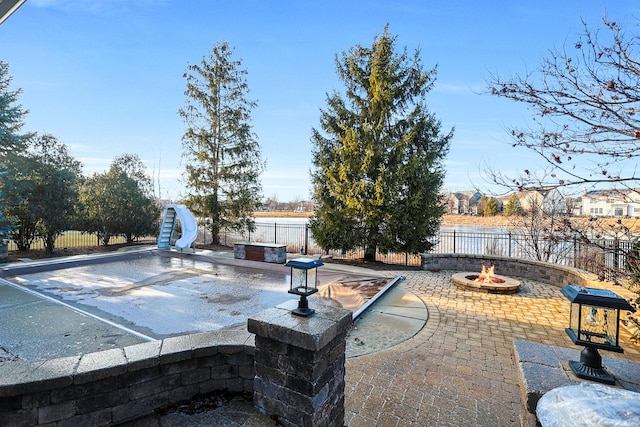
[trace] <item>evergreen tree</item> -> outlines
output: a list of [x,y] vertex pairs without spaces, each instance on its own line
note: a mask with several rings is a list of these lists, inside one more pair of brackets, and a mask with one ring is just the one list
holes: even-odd
[[5,62],[0,60],[0,181],[0,185],[3,189],[0,192],[0,243],[4,244],[9,237],[9,233],[14,229],[14,223],[5,217],[5,213],[9,204],[7,199],[2,195],[5,187],[6,165],[9,157],[17,155],[24,149],[24,145],[31,135],[19,133],[24,125],[24,119],[27,113],[18,102],[21,91],[20,89],[12,90],[11,87],[12,78],[9,74],[9,65]]
[[94,173],[93,175],[84,180],[80,189],[80,201],[83,212],[81,216],[83,223],[80,228],[87,232],[93,232],[97,233],[98,239],[104,246],[108,245],[110,240],[113,235],[117,235],[119,224],[118,210],[116,204],[117,198],[114,194],[118,191],[110,184],[113,184],[107,173]]
[[134,154],[125,154],[115,158],[107,174],[114,187],[118,189],[116,207],[120,211],[117,215],[119,220],[116,233],[125,237],[127,244],[132,244],[139,237],[157,234],[158,230],[158,222],[160,215],[160,210],[152,193],[152,181],[146,172],[146,168],[138,156]]
[[315,239],[325,250],[339,249],[344,251],[363,247],[366,260],[375,260],[376,253],[401,252],[416,253],[429,250],[433,245],[432,238],[438,230],[444,208],[439,196],[445,174],[442,161],[447,153],[453,130],[443,136],[440,123],[425,107],[425,97],[433,85],[436,68],[424,72],[418,49],[411,57],[406,48],[400,53],[395,52],[396,37],[389,34],[387,25],[382,35],[375,38],[371,47],[356,46],[336,59],[337,73],[347,88],[344,96],[336,92],[327,96],[327,108],[321,112],[320,130],[313,129],[313,167],[311,175],[316,209],[310,223]]
[[67,146],[51,135],[43,134],[33,139],[31,156],[37,169],[32,174],[33,178],[33,199],[28,202],[37,219],[37,232],[44,242],[45,248],[48,253],[53,253],[56,238],[71,227],[76,217],[76,207],[78,203],[78,187],[82,171],[82,165],[68,153]]
[[11,240],[13,240],[20,251],[29,250],[32,244],[37,238],[38,214],[39,209],[37,205],[36,192],[39,165],[36,159],[26,151],[17,152],[13,151],[4,156],[4,170],[2,198],[6,206],[5,215],[18,225],[10,231]]
[[493,197],[489,197],[491,198],[488,198],[485,204],[483,211],[483,216],[487,217],[489,216],[493,216],[497,215],[498,211],[498,207],[497,200]]
[[19,97],[22,93],[22,89],[12,90],[10,89],[12,78],[9,74],[9,64],[0,60],[0,155],[4,157],[8,153],[14,151],[18,151],[23,148],[30,135],[28,134],[21,134],[20,131],[24,125],[24,118],[28,112],[21,105],[17,104]]
[[222,229],[245,230],[254,230],[253,214],[262,199],[259,176],[264,167],[256,137],[252,132],[250,124],[251,112],[257,103],[246,98],[249,90],[245,78],[247,71],[241,68],[241,61],[232,59],[234,50],[224,41],[214,46],[208,58],[203,58],[200,64],[189,65],[184,75],[186,82],[186,103],[178,112],[188,127],[182,138],[186,172],[186,183],[190,191],[186,203],[192,210],[210,229],[215,241]]
[[509,199],[505,207],[504,214],[506,216],[520,216],[523,214],[523,210],[519,200],[516,194],[512,194]]

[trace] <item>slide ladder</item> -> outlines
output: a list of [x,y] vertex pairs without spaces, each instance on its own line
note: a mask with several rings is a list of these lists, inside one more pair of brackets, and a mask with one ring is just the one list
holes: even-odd
[[185,205],[170,204],[165,207],[163,218],[157,243],[158,249],[170,249],[177,220],[180,220],[182,231],[182,235],[176,242],[174,247],[181,250],[190,248],[192,243],[196,240],[198,232],[197,222],[195,218]]

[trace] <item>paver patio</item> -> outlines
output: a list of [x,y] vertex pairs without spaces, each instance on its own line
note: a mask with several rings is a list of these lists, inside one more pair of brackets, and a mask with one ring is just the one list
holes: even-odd
[[[450,282],[451,271],[432,272],[422,271],[403,272],[408,279],[399,285],[423,300],[429,309],[429,318],[425,328],[410,339],[396,346],[376,353],[347,359],[346,368],[346,421],[349,427],[428,426],[519,426],[522,408],[518,379],[513,357],[513,340],[522,340],[563,347],[575,348],[563,329],[568,326],[569,303],[560,292],[561,288],[522,278],[522,290],[516,295],[495,295],[459,289]],[[629,334],[621,328],[621,345],[626,353],[617,356],[640,362],[640,347],[631,343]]]

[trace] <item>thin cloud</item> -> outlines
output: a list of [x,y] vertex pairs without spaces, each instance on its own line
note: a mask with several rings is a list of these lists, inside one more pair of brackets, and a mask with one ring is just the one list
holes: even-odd
[[90,12],[98,12],[111,11],[119,9],[128,9],[137,5],[148,5],[159,6],[169,0],[29,0],[28,4],[41,8],[63,10],[80,10]]
[[478,84],[476,85],[463,84],[445,83],[436,81],[432,91],[435,93],[460,94],[476,94],[485,89],[484,86]]

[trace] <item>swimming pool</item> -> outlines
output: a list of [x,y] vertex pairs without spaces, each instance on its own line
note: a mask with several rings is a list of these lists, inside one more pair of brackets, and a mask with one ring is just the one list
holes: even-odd
[[[171,251],[141,250],[103,256],[72,257],[54,262],[33,262],[3,268],[0,273],[6,284],[64,306],[67,311],[72,310],[83,317],[72,321],[59,321],[60,309],[48,316],[52,324],[57,322],[62,324],[47,333],[38,333],[39,341],[51,336],[59,336],[50,346],[59,346],[70,340],[58,338],[67,334],[56,331],[67,324],[71,337],[75,333],[69,323],[83,324],[83,330],[90,335],[92,326],[86,324],[105,323],[125,340],[145,341],[190,333],[245,327],[247,317],[297,297],[288,294],[290,269],[282,265],[237,260],[214,255],[184,254]],[[351,283],[386,283],[392,279],[362,276],[319,268],[318,275],[320,283],[318,297],[330,296],[336,305],[346,305],[354,311],[366,301]],[[29,345],[24,343],[29,333],[0,332],[0,346],[28,351]],[[45,318],[24,329],[52,328]],[[20,340],[20,345],[6,342]],[[47,347],[45,343],[39,342],[38,346]],[[11,306],[5,311],[10,314]],[[14,323],[23,321],[15,318]],[[28,312],[26,304],[23,309]]]

